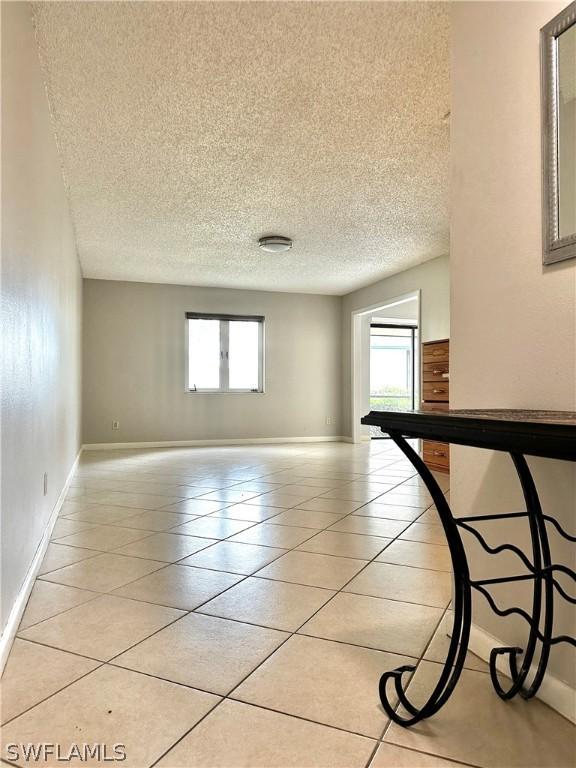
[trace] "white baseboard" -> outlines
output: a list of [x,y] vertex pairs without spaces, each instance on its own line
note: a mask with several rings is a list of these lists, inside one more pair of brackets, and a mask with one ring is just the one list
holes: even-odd
[[49,543],[53,528],[69,488],[72,479],[77,467],[82,450],[81,448],[68,474],[63,488],[51,513],[43,535],[11,610],[7,623],[0,638],[0,675],[1,675],[9,655],[19,625],[30,595],[39,569]]
[[[536,696],[538,698],[572,722],[576,724],[576,690],[547,672]],[[469,650],[484,661],[489,662],[491,650],[495,647],[503,647],[508,644],[494,637],[476,625],[472,624],[469,643]],[[509,674],[504,657],[500,657],[500,663],[496,666],[503,675]]]
[[271,444],[304,443],[345,442],[350,439],[340,436],[307,436],[303,437],[248,438],[213,439],[201,440],[166,441],[101,443],[84,444],[81,449],[87,451],[96,450],[119,450],[149,448],[190,447],[199,447],[222,446]]

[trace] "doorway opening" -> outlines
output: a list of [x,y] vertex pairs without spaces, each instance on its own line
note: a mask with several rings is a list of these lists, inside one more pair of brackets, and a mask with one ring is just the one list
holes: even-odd
[[384,439],[388,437],[375,427],[368,427],[360,424],[360,418],[371,410],[399,410],[416,408],[420,395],[419,356],[420,293],[416,291],[389,300],[380,304],[352,311],[352,438],[354,442],[373,439]]

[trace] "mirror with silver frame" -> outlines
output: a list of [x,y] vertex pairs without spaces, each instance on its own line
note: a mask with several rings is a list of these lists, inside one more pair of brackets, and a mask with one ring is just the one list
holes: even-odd
[[572,3],[541,29],[541,58],[543,153],[543,264],[549,264],[576,257],[576,1]]

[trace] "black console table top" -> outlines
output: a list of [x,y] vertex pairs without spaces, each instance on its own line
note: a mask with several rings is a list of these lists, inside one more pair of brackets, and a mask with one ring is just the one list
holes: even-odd
[[517,451],[525,455],[564,459],[576,461],[576,412],[559,411],[495,409],[491,410],[452,410],[444,412],[426,411],[372,411],[360,421],[364,424],[377,426],[386,432],[393,430],[398,431],[407,436],[503,451]]
[[[544,678],[551,649],[562,642],[576,647],[576,638],[554,633],[554,603],[558,597],[576,605],[576,598],[555,578],[559,573],[576,585],[576,573],[565,565],[552,561],[547,530],[549,524],[566,540],[576,544],[576,536],[565,531],[557,520],[543,512],[534,481],[525,457],[530,456],[576,461],[576,412],[498,409],[494,410],[407,411],[372,411],[360,421],[364,424],[378,426],[392,439],[412,464],[430,493],[442,524],[451,556],[454,586],[453,595],[453,626],[448,653],[437,683],[425,704],[418,706],[411,702],[409,680],[416,667],[408,664],[384,673],[380,681],[380,699],[386,712],[392,720],[404,726],[410,726],[436,713],[448,700],[457,683],[463,668],[468,646],[472,618],[471,597],[472,590],[482,595],[496,614],[502,617],[519,615],[528,625],[525,647],[495,647],[490,654],[490,675],[497,694],[505,701],[519,695],[527,700],[536,694]],[[525,510],[455,517],[433,474],[406,438],[419,438],[508,452],[517,474],[524,497]],[[461,534],[462,530],[473,537],[488,554],[497,554],[506,551],[514,554],[522,567],[517,575],[479,579],[472,578]],[[528,527],[531,543],[530,551],[526,553],[513,543],[488,542],[481,530],[483,522],[516,519]],[[494,585],[519,582],[531,585],[532,597],[530,611],[514,606],[499,606],[489,590]],[[507,679],[501,679],[499,671],[504,666]]]

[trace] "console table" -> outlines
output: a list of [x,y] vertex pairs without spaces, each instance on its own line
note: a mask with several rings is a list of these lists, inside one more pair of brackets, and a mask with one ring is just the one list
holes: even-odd
[[[493,685],[500,698],[510,699],[518,694],[529,699],[538,691],[545,674],[551,647],[559,643],[568,643],[576,647],[576,639],[565,635],[553,636],[554,599],[559,596],[575,605],[576,598],[566,592],[554,576],[561,572],[576,582],[576,573],[564,565],[552,562],[546,524],[551,524],[567,541],[576,542],[576,537],[565,532],[557,520],[543,513],[535,484],[525,457],[530,456],[576,461],[576,412],[565,412],[518,410],[453,410],[443,413],[418,411],[372,411],[360,421],[364,424],[377,426],[387,433],[414,466],[432,496],[444,530],[451,557],[454,583],[453,612],[453,629],[448,652],[438,683],[422,708],[412,704],[406,692],[405,677],[415,671],[415,666],[405,665],[382,674],[379,689],[382,705],[391,719],[401,725],[410,726],[434,714],[445,704],[455,687],[462,671],[467,651],[471,624],[471,589],[475,590],[485,597],[493,611],[500,616],[519,615],[527,622],[529,630],[525,647],[500,647],[492,649],[489,667]],[[431,440],[508,452],[518,475],[525,501],[526,511],[455,518],[446,499],[432,473],[415,450],[406,441],[405,437]],[[460,530],[472,533],[487,553],[513,552],[525,567],[525,572],[515,576],[477,580],[471,578]],[[491,547],[475,526],[480,521],[525,518],[529,526],[532,549],[528,555],[512,543]],[[533,586],[530,613],[518,607],[499,608],[489,590],[491,585],[530,580]],[[502,683],[497,672],[499,656],[507,659],[511,682]],[[390,685],[408,716],[397,713],[387,693]]]

